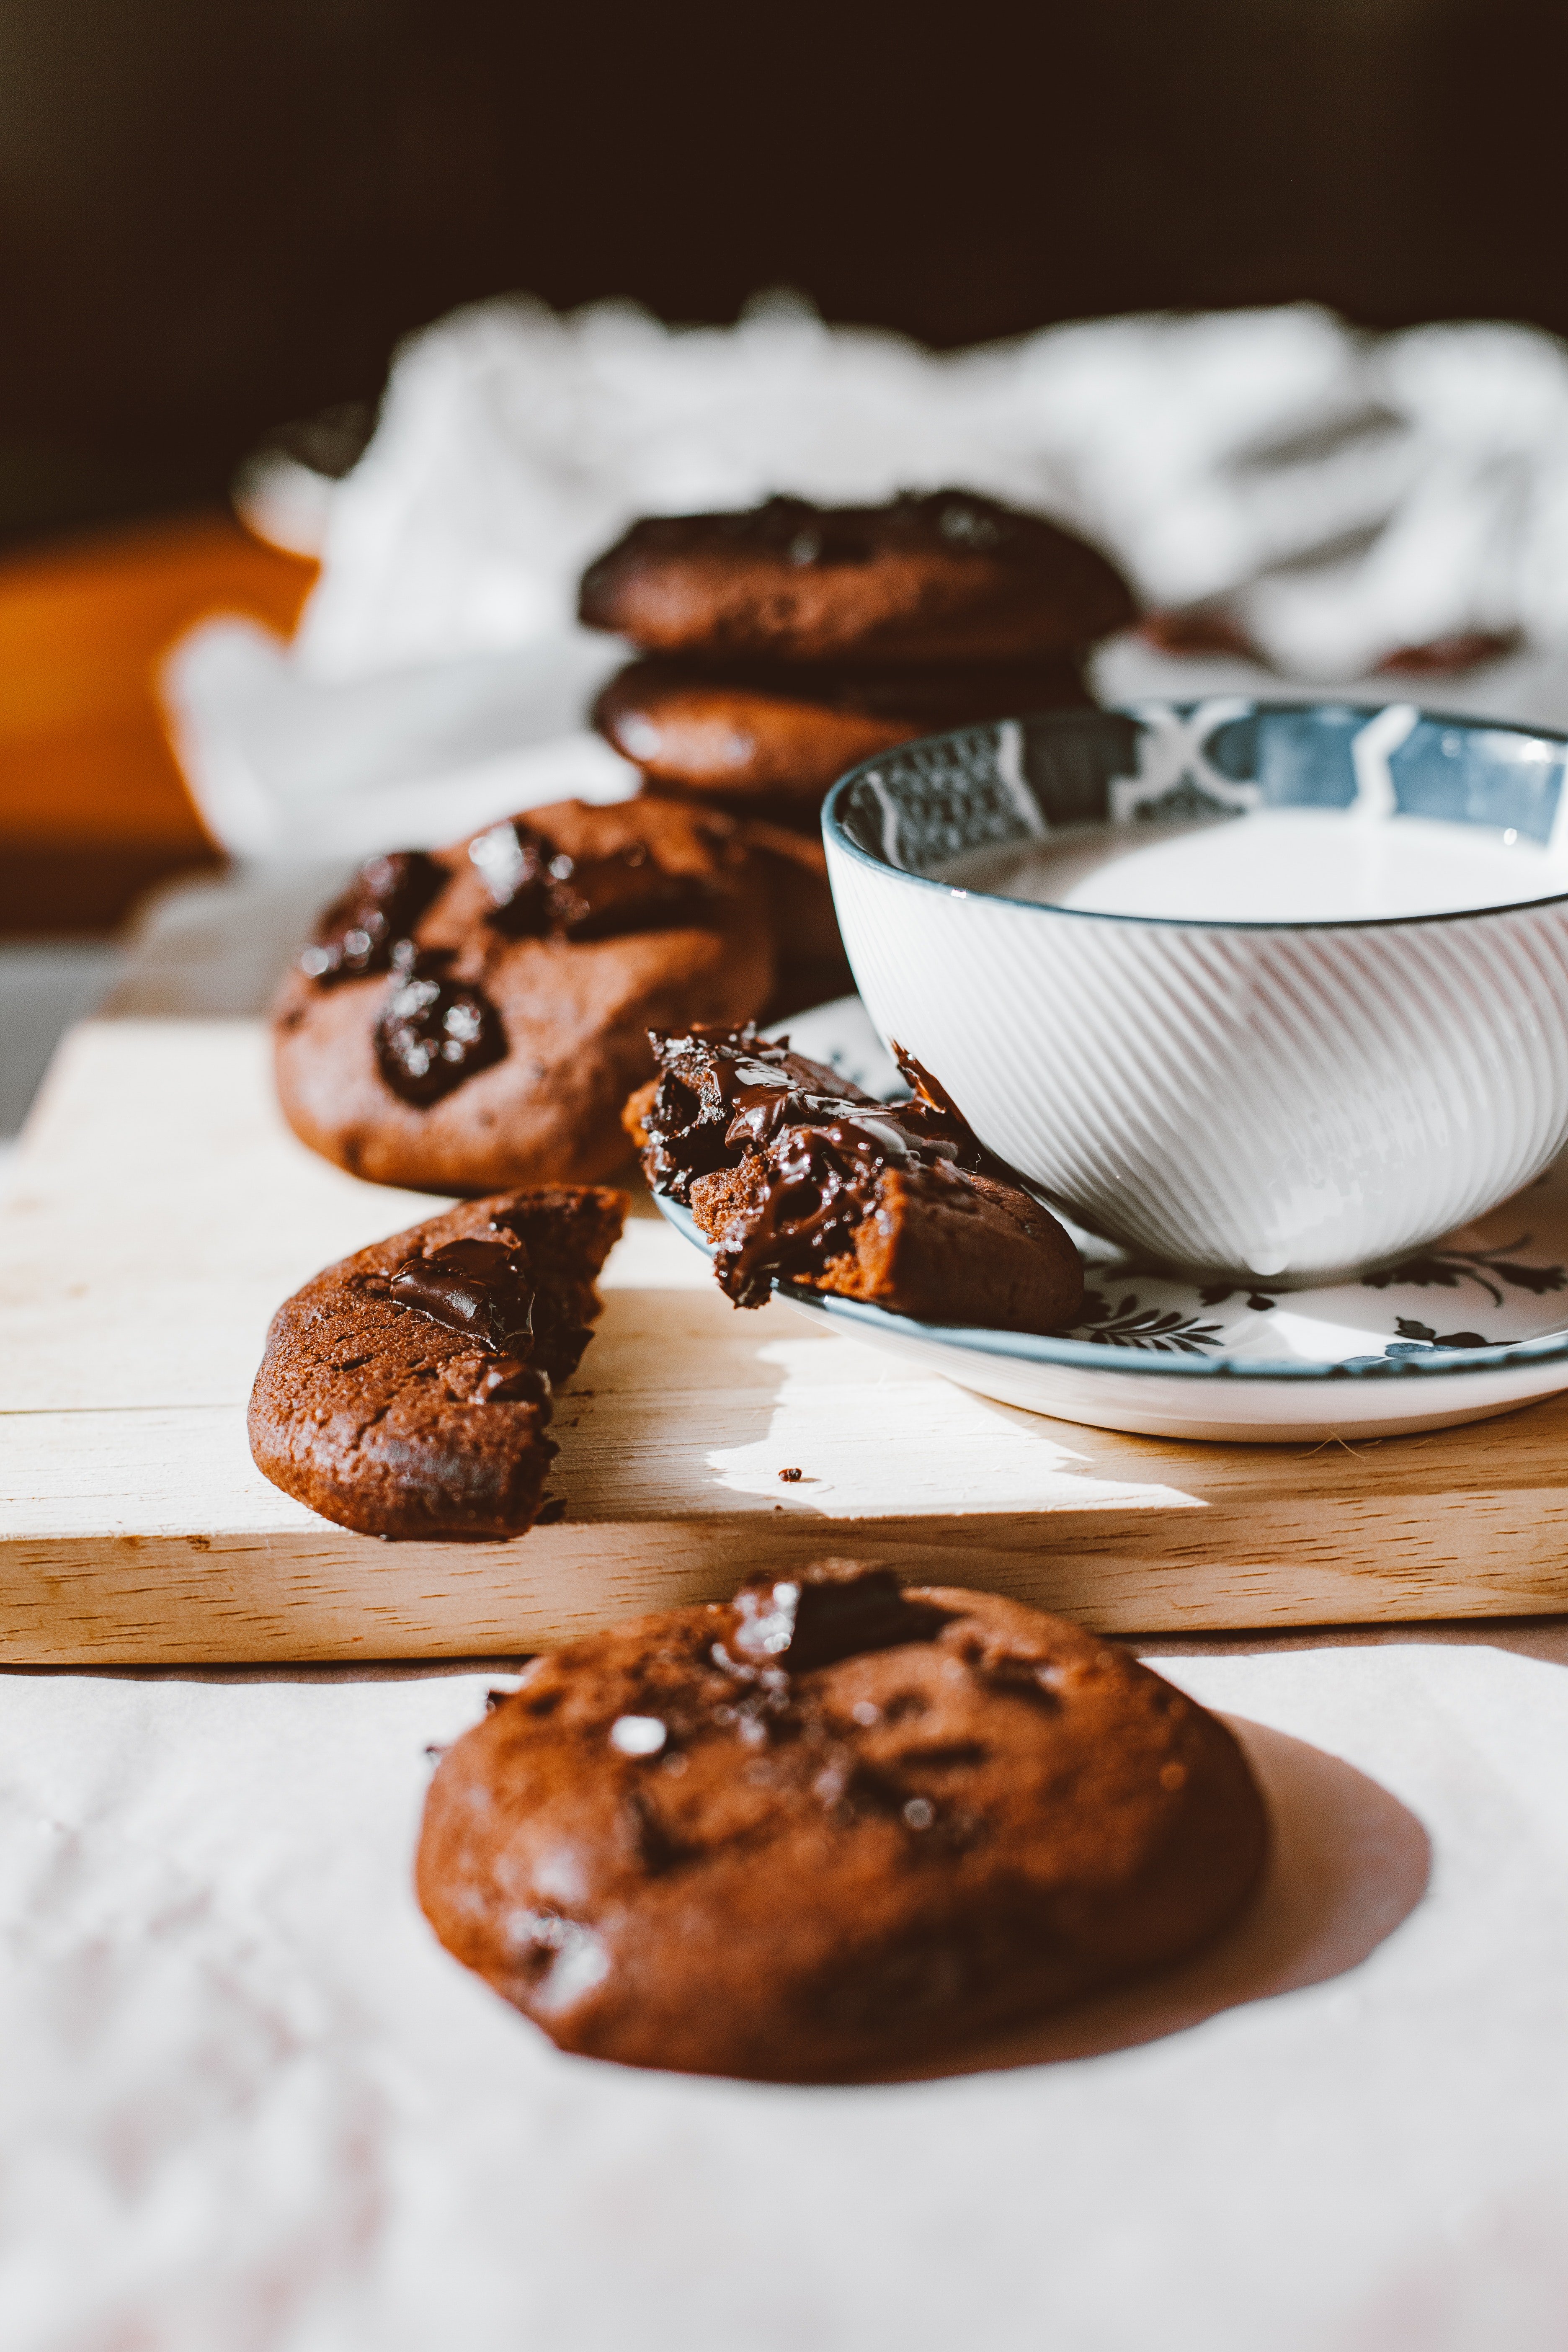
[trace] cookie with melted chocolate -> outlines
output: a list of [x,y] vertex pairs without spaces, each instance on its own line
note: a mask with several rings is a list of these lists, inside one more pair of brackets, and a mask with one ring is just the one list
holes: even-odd
[[1084,1276],[1077,1249],[1058,1222],[1023,1189],[959,1162],[905,1127],[895,1110],[849,1116],[824,1124],[784,1128],[762,1153],[691,1181],[692,1216],[713,1247],[715,1276],[737,1307],[766,1305],[774,1281],[797,1283],[926,1321],[1002,1330],[1046,1332],[1069,1327],[1081,1311]]
[[1091,644],[1134,618],[1131,593],[1110,562],[1089,544],[1042,519],[971,492],[952,489],[901,496],[881,508],[824,509],[796,498],[776,498],[752,511],[648,519],[638,522],[585,572],[578,607],[583,623],[626,635],[646,653],[700,656],[706,662],[878,666],[925,663],[1036,663]]
[[837,1561],[753,1580],[725,1604],[678,1608],[578,1640],[529,1665],[520,1686],[443,1757],[428,1793],[416,1872],[419,1900],[442,1943],[565,2049],[625,2063],[788,2081],[828,2078],[930,2058],[1007,2024],[1173,1965],[1224,1933],[1258,1889],[1268,1842],[1264,1804],[1236,1740],[1220,1722],[1112,1643],[1016,1601],[953,1588],[900,1586],[888,1570]]
[[1068,1326],[1081,1310],[1082,1265],[1068,1234],[981,1143],[944,1090],[917,1061],[895,1049],[914,1099],[889,1107],[751,1029],[654,1038],[662,1076],[629,1102],[626,1115],[651,1187],[686,1203],[710,1244],[719,1284],[740,1307],[765,1305],[775,1280],[797,1282],[925,1320],[1043,1332]]
[[739,814],[755,813],[813,826],[825,793],[849,767],[907,740],[985,719],[1090,702],[1078,657],[1064,654],[1050,662],[908,668],[793,667],[781,664],[727,673],[693,658],[644,657],[615,675],[592,709],[593,724],[623,755],[641,768],[649,788],[688,793]]
[[527,813],[417,863],[423,892],[378,901],[408,928],[398,940],[377,934],[361,965],[351,961],[368,933],[358,902],[332,909],[286,982],[273,1008],[276,1070],[282,1108],[297,1135],[326,1157],[368,1180],[442,1192],[482,1193],[508,1184],[595,1181],[614,1171],[626,1153],[619,1116],[627,1093],[654,1069],[646,1033],[688,1021],[744,1022],[770,1003],[778,970],[763,859],[724,814],[648,799],[599,808],[569,802]]
[[600,1306],[593,1285],[629,1206],[625,1194],[602,1189],[554,1189],[501,1194],[439,1215],[324,1269],[274,1316],[249,1403],[248,1431],[253,1459],[271,1482],[326,1517],[363,1534],[393,1538],[504,1538],[524,1533],[539,1515],[556,1444],[548,1435],[553,1387],[576,1370]]

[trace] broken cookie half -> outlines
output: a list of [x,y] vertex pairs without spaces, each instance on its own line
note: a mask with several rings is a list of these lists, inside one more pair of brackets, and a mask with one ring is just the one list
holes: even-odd
[[751,1028],[652,1035],[662,1076],[628,1104],[627,1125],[641,1144],[645,1171],[653,1188],[686,1203],[712,1252],[719,1284],[740,1307],[764,1305],[776,1279],[863,1301],[923,1320],[1042,1333],[1070,1325],[1080,1310],[1084,1277],[1078,1252],[1064,1229],[981,1144],[941,1087],[908,1055],[899,1060],[915,1092],[910,1101],[888,1106]]
[[330,1265],[285,1303],[274,1317],[248,1407],[248,1436],[255,1463],[274,1484],[327,1518],[358,1532],[390,1538],[498,1538],[523,1534],[548,1508],[543,1486],[558,1448],[548,1434],[553,1386],[575,1371],[601,1307],[594,1285],[629,1206],[624,1193],[597,1187],[555,1187],[501,1194],[463,1205]]

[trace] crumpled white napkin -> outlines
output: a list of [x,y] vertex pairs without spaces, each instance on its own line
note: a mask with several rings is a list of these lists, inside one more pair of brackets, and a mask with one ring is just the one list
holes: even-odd
[[826,327],[804,304],[777,297],[753,306],[734,329],[669,330],[629,305],[602,304],[565,319],[526,300],[492,301],[458,313],[409,341],[396,359],[377,431],[358,467],[326,498],[322,572],[291,649],[235,622],[204,624],[174,652],[164,678],[175,734],[198,804],[219,840],[249,856],[363,854],[397,840],[437,841],[531,800],[629,791],[634,773],[581,728],[584,705],[622,649],[574,627],[574,587],[582,567],[638,513],[745,505],[778,489],[839,502],[956,482],[1050,513],[1109,548],[1151,607],[1217,606],[1285,677],[1342,688],[1401,650],[1470,636],[1511,640],[1568,665],[1568,352],[1529,329],[1464,324],[1370,338],[1311,305],[1193,317],[1147,316],[1057,328],[1005,344],[938,356],[890,334]]

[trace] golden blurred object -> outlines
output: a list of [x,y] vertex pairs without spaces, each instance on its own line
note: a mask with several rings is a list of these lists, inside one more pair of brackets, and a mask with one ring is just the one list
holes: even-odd
[[318,571],[313,562],[263,545],[222,513],[206,513],[99,535],[0,558],[0,934],[81,934],[112,930],[147,887],[169,876],[222,863],[194,808],[165,732],[153,683],[157,663],[175,639],[196,620],[220,612],[246,615],[289,635]]

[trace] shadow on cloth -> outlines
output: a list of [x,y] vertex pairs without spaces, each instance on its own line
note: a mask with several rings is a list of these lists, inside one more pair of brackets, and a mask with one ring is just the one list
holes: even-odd
[[1193,2027],[1226,2010],[1331,1980],[1358,1967],[1412,1913],[1426,1890],[1431,1857],[1429,1840],[1418,1820],[1392,1794],[1345,1761],[1281,1732],[1237,1717],[1226,1717],[1263,1788],[1271,1818],[1272,1849],[1260,1893],[1237,1927],[1216,1945],[1166,1974],[1080,2003],[938,2061],[900,2067],[858,2079],[889,2082],[924,2080],[1096,2056],[1149,2042]]

